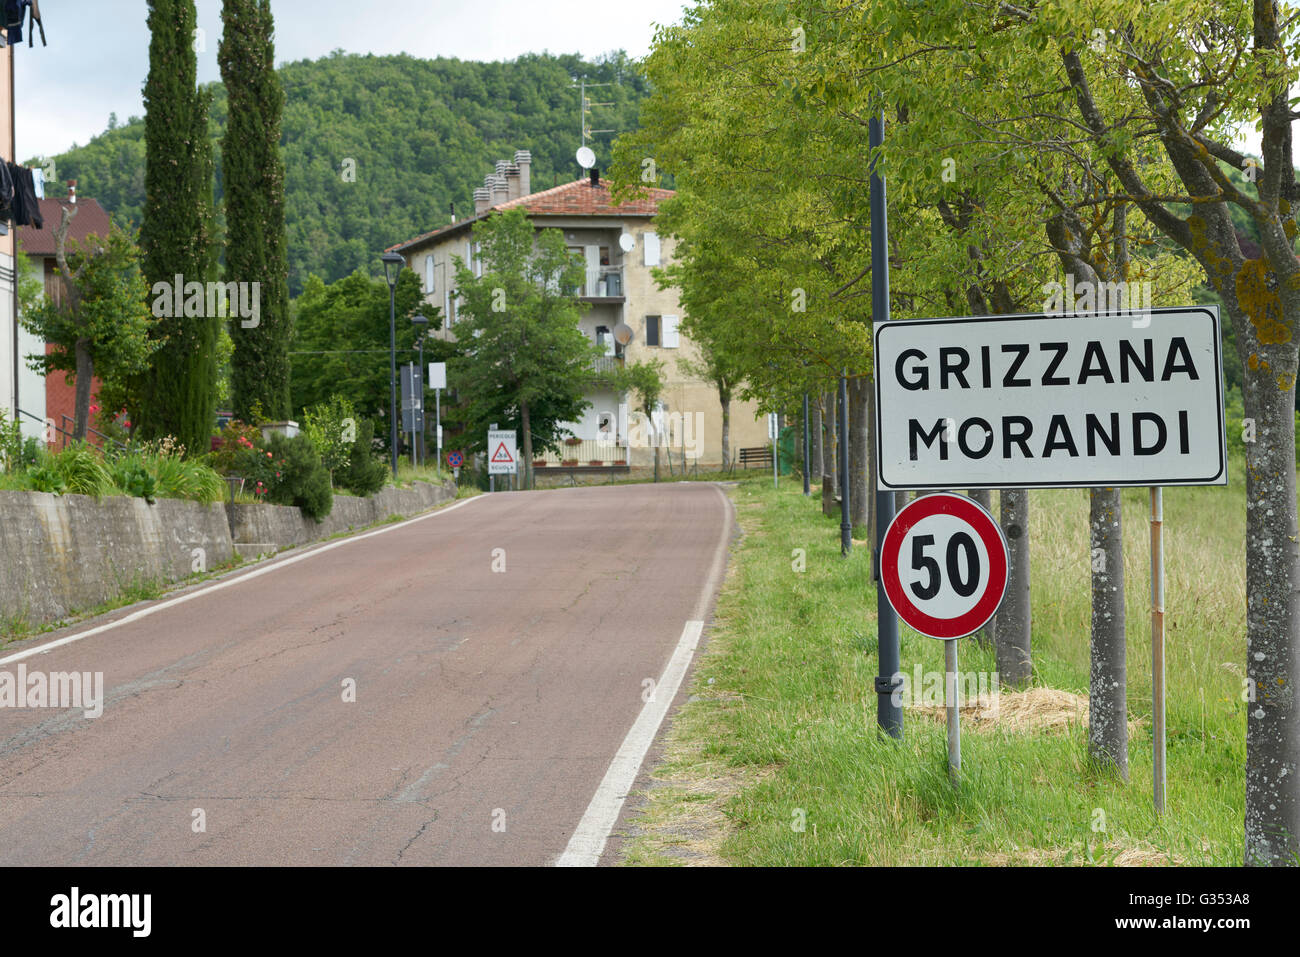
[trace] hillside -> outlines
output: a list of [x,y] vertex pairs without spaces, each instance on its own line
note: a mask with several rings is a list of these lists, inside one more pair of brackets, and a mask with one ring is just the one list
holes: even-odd
[[[617,132],[595,135],[592,143],[603,164],[615,133],[634,128],[645,85],[621,52],[588,63],[575,55],[528,54],[513,61],[482,63],[450,59],[424,60],[406,56],[351,55],[337,51],[326,58],[285,64],[279,69],[286,96],[283,134],[291,295],[298,295],[309,272],[333,281],[360,267],[375,272],[379,253],[388,245],[449,221],[448,204],[453,201],[460,216],[472,209],[472,192],[498,159],[509,159],[517,148],[532,150],[534,188],[544,188],[581,174],[572,157],[578,145],[578,78],[617,84],[591,89],[589,99],[613,104],[593,107],[590,126]],[[134,117],[55,158],[59,180],[77,179],[79,194],[98,199],[120,224],[138,227],[143,199],[143,120]],[[226,126],[227,102],[223,86],[214,83],[211,132],[218,164],[216,192],[221,197],[220,140]],[[344,180],[344,160],[355,160],[355,181]]]

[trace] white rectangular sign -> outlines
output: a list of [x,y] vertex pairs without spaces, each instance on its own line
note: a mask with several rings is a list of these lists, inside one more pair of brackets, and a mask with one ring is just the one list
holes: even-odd
[[1227,483],[1218,306],[1195,306],[1116,314],[1028,315],[889,321],[875,328],[876,439],[880,489],[935,489],[1211,485]]
[[428,388],[433,389],[446,389],[446,362],[429,363],[428,384]]
[[778,416],[771,412],[768,416],[768,439],[774,441],[778,438]]
[[517,468],[516,433],[508,430],[488,430],[488,471],[490,475],[505,474],[516,474]]

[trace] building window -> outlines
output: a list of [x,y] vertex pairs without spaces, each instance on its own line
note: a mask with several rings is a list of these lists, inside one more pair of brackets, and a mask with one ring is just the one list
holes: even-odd
[[660,346],[660,316],[654,315],[652,316],[646,316],[646,332],[645,341],[647,346]]

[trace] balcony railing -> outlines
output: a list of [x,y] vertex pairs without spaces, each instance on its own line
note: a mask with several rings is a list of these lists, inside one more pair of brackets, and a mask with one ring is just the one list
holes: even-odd
[[627,465],[627,455],[626,440],[611,439],[576,439],[562,440],[559,453],[549,452],[534,455],[534,463],[537,468],[568,466],[588,466],[605,467],[613,465]]
[[624,367],[624,356],[600,356],[592,360],[592,367],[593,371],[599,374],[616,372]]
[[622,266],[587,267],[585,284],[574,292],[579,298],[621,298],[625,296]]

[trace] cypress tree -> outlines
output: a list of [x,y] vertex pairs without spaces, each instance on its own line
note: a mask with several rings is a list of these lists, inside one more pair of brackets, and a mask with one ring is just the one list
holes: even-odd
[[269,419],[285,419],[290,413],[289,318],[284,192],[284,164],[279,150],[284,96],[274,64],[274,25],[269,0],[222,0],[223,34],[219,50],[219,63],[229,102],[229,119],[222,145],[222,166],[227,227],[226,274],[227,282],[260,283],[260,314],[256,325],[237,317],[230,323],[235,352],[231,361],[235,416],[248,421],[258,407]]
[[179,275],[181,283],[206,282],[212,277],[211,225],[212,187],[212,158],[208,130],[209,94],[196,88],[195,7],[193,0],[149,0],[150,66],[144,92],[146,161],[145,198],[140,236],[142,269],[160,320],[156,334],[166,340],[136,385],[135,431],[145,438],[176,437],[191,453],[205,452],[213,425],[216,382],[215,347],[219,318],[190,310],[176,310],[171,296],[159,298],[163,286],[170,290]]

